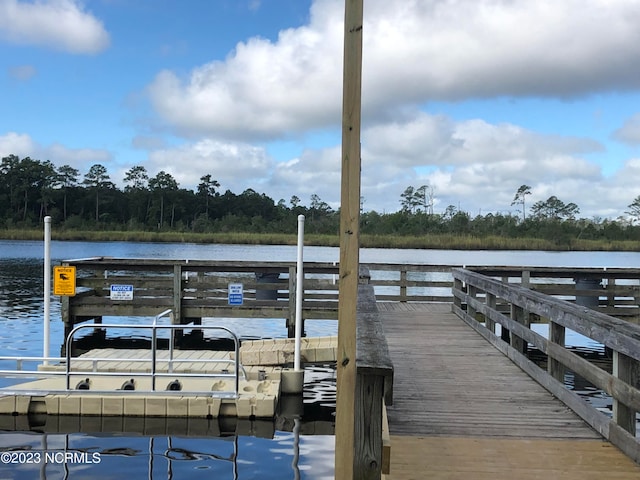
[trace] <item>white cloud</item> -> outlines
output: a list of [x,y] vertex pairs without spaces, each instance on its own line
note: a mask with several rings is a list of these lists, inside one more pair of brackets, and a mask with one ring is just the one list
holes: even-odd
[[278,41],[274,43],[264,38],[254,38],[239,44],[224,62],[213,62],[194,69],[186,80],[169,71],[160,72],[148,89],[152,104],[164,120],[184,135],[211,135],[232,138],[269,138],[281,136],[285,132],[299,132],[313,127],[339,123],[342,57],[342,17],[337,2],[316,2],[312,9],[310,25],[280,32]]
[[435,189],[439,202],[445,207],[450,204],[456,205],[463,200],[487,210],[509,210],[514,193],[521,184],[538,185],[545,183],[557,186],[565,178],[597,183],[603,179],[600,166],[583,158],[581,154],[601,151],[604,147],[591,139],[538,133],[512,124],[491,124],[483,120],[475,119],[457,122],[443,115],[430,115],[418,112],[415,117],[363,129],[363,191],[369,209],[397,210],[400,193],[409,185],[416,187],[430,183]]
[[54,143],[51,145],[47,146],[42,149],[42,160],[46,159],[51,161],[58,166],[65,164],[78,168],[83,172],[87,165],[97,164],[95,163],[103,164],[108,168],[114,158],[111,153],[103,149],[83,148],[70,148],[58,143]]
[[85,173],[85,169],[88,169],[88,165],[99,163],[108,167],[112,161],[113,157],[108,151],[100,149],[82,148],[70,148],[58,143],[54,143],[50,145],[41,145],[35,141],[27,134],[21,134],[14,132],[9,132],[0,136],[0,157],[4,157],[10,155],[15,155],[21,158],[28,157],[43,161],[48,160],[58,167],[67,164],[75,168],[79,169],[81,173]]
[[[458,100],[477,97],[522,96],[574,97],[599,91],[622,90],[640,86],[640,30],[636,28],[640,17],[640,4],[634,0],[620,0],[614,3],[603,0],[530,1],[526,0],[462,0],[454,2],[406,0],[402,2],[369,0],[365,8],[363,79],[363,102],[364,120],[369,123],[387,118],[402,106],[434,100]],[[151,102],[166,123],[185,136],[211,135],[232,138],[274,138],[309,129],[339,124],[342,92],[342,55],[344,2],[340,0],[315,0],[308,25],[283,31],[276,42],[257,37],[239,44],[224,61],[216,61],[197,67],[185,78],[167,69],[158,74],[148,89]]]
[[26,2],[15,0],[3,0],[0,4],[0,37],[10,42],[25,45],[34,45],[77,54],[93,54],[101,52],[108,47],[110,41],[109,36],[101,21],[86,11],[78,0],[43,0],[32,2]]
[[16,155],[21,158],[26,156],[33,155],[34,150],[36,150],[35,144],[29,135],[25,134],[19,134],[15,132],[9,132],[3,135],[0,135],[0,157],[5,157],[9,155]]
[[640,82],[637,77],[640,33],[635,26],[640,14],[640,4],[634,0],[621,0],[614,3],[602,0],[580,1],[574,0],[556,1],[500,0],[441,2],[425,2],[415,0],[404,2],[401,7],[395,2],[373,1],[367,6],[365,26],[365,55],[363,80],[365,93],[381,108],[386,108],[390,102],[421,101],[432,99],[458,100],[473,97],[512,96],[576,96],[595,91],[636,87]]
[[334,208],[338,208],[340,200],[341,150],[338,146],[317,150],[306,149],[300,157],[288,162],[278,164],[268,184],[270,191],[277,196],[276,201],[282,198],[288,201],[293,194],[298,197],[308,206],[310,195],[317,195]]
[[244,144],[238,144],[226,143],[210,139],[204,139],[195,143],[190,143],[177,147],[158,150],[151,152],[146,167],[151,177],[162,170],[174,176],[182,188],[195,189],[200,182],[200,177],[209,174],[220,183],[222,191],[229,189],[238,194],[248,188],[259,190],[273,165],[263,148]]

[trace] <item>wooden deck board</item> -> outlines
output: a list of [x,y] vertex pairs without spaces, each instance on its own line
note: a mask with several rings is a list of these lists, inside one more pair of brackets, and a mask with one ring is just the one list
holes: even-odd
[[546,438],[601,438],[598,434],[566,407],[452,313],[449,305],[430,304],[429,309],[395,312],[382,312],[388,344],[394,364],[394,404],[388,410],[391,434],[410,435],[475,436]]
[[573,441],[565,440],[459,437],[412,437],[391,435],[391,473],[385,476],[385,480],[422,480],[426,478],[437,480],[486,480],[507,479],[530,480],[552,479],[573,480],[635,480],[640,478],[640,467],[609,443],[601,440],[583,440]]
[[640,478],[640,467],[602,437],[565,406],[451,312],[451,306],[446,304],[415,305],[411,309],[384,303],[380,311],[394,368],[393,405],[387,407],[391,445],[391,472],[386,479],[506,479],[517,478],[521,480],[554,478],[587,480],[596,478],[629,479]]

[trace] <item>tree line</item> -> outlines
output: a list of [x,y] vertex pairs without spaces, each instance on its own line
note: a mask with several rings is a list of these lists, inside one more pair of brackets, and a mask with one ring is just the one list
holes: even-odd
[[312,195],[308,207],[295,194],[288,202],[282,199],[277,202],[265,194],[249,188],[238,195],[230,190],[222,191],[220,183],[210,174],[203,175],[195,190],[181,188],[177,180],[168,172],[161,171],[151,176],[144,166],[136,165],[127,171],[123,179],[124,189],[117,188],[105,166],[95,163],[84,174],[69,165],[55,166],[52,162],[10,155],[3,158],[0,164],[0,226],[9,229],[32,228],[40,224],[48,214],[59,228],[82,230],[91,229],[145,231],[149,230],[206,232],[225,231],[274,232],[290,231],[296,223],[298,215],[303,214],[308,218],[308,227],[312,233],[337,233],[336,213],[317,195]]
[[[7,229],[35,228],[48,214],[59,228],[74,230],[186,231],[198,233],[229,232],[279,233],[293,231],[299,214],[306,215],[306,232],[335,235],[339,229],[339,213],[314,193],[306,206],[297,195],[276,201],[263,193],[248,189],[239,194],[223,189],[211,173],[203,175],[195,190],[183,189],[171,174],[161,170],[152,177],[144,166],[137,165],[129,169],[122,180],[125,188],[118,188],[103,165],[94,163],[84,174],[69,165],[55,166],[52,162],[9,155],[0,163],[0,227]],[[560,245],[570,245],[572,239],[597,240],[635,240],[639,238],[640,228],[634,224],[640,219],[640,195],[628,205],[629,210],[615,220],[578,218],[580,208],[573,202],[566,203],[555,196],[528,206],[526,201],[532,188],[524,184],[517,189],[511,207],[516,206],[517,212],[479,214],[474,216],[449,204],[442,213],[434,213],[435,193],[432,187],[423,185],[419,187],[410,186],[400,195],[398,211],[390,213],[361,212],[361,233],[375,235],[415,235],[444,234],[549,239]]]

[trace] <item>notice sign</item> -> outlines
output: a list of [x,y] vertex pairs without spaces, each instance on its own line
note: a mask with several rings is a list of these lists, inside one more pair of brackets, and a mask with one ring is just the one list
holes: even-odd
[[243,305],[243,284],[239,283],[232,283],[228,285],[228,305]]
[[76,266],[53,266],[53,273],[54,295],[61,296],[74,296],[76,289]]
[[133,285],[125,285],[111,284],[110,287],[110,299],[113,301],[133,301]]

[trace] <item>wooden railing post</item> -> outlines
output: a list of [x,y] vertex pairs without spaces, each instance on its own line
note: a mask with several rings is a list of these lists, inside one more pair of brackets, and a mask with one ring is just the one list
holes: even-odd
[[[628,384],[635,387],[637,386],[640,379],[640,362],[628,356],[613,350],[613,375]],[[636,430],[636,411],[625,405],[614,397],[613,402],[613,420],[622,428],[633,435],[635,438]]]
[[182,266],[179,264],[174,264],[173,269],[173,304],[174,322],[178,323],[182,323],[182,314],[181,310],[182,304]]
[[634,303],[636,306],[638,310],[638,314],[633,318],[632,322],[640,325],[640,287],[635,285],[634,290]]
[[407,302],[408,298],[407,297],[407,272],[406,267],[402,266],[400,272],[400,302]]
[[[531,289],[531,272],[528,270],[523,270],[522,275],[522,287]],[[531,323],[531,312],[523,308],[523,318],[521,323],[526,326],[529,327]],[[526,352],[526,342],[525,344],[525,354]]]
[[[454,292],[462,292],[463,290],[463,281],[458,278],[454,278],[453,287]],[[453,301],[453,305],[458,308],[462,308],[462,303],[461,298],[454,294]]]
[[[495,294],[487,293],[486,298],[487,305],[490,311],[496,311],[497,302]],[[487,316],[485,318],[485,325],[487,329],[495,335],[495,322]]]
[[[467,313],[471,318],[476,319],[477,311],[475,307],[473,306],[471,302],[467,302]],[[476,287],[472,285],[468,285],[468,294],[469,298],[474,299],[478,298],[477,297],[477,289]]]
[[[564,347],[565,345],[565,327],[549,319],[549,341]],[[564,380],[565,370],[564,365],[554,358],[549,355],[547,366],[547,372],[556,380],[564,384]]]
[[[511,332],[510,339],[510,345],[514,348],[519,352],[525,354],[527,353],[527,342],[520,337]],[[527,322],[525,316],[525,312],[523,308],[517,305],[513,304],[511,306],[511,318],[522,325],[526,325]]]

